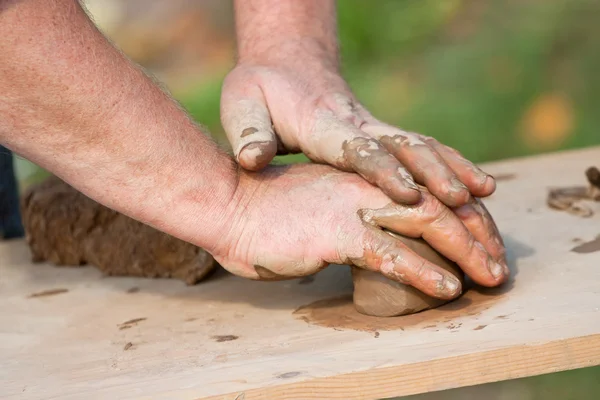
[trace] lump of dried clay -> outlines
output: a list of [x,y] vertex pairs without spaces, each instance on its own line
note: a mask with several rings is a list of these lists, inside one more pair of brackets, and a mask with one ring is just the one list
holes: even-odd
[[58,178],[52,177],[40,184],[30,187],[21,202],[21,209],[27,242],[32,252],[33,261],[37,262],[48,261],[57,265],[68,266],[93,265],[107,275],[129,276],[159,278],[174,278],[182,280],[191,285],[197,283],[215,269],[216,264],[212,256],[200,248],[166,234],[101,205],[82,194]]
[[[384,277],[382,274],[353,267],[352,272],[354,287],[353,302],[357,311],[363,314],[380,317],[389,317],[405,315],[419,312],[428,309],[438,307],[449,301],[433,298],[410,286],[402,284]],[[464,284],[464,275],[462,271],[456,264],[444,257],[427,244],[424,240],[394,235],[412,250],[424,258],[450,272]]]

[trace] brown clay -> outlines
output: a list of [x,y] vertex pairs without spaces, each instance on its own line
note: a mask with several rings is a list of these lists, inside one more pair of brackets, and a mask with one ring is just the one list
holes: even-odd
[[191,285],[197,283],[214,270],[216,264],[211,255],[196,246],[168,235],[99,204],[80,193],[60,179],[52,177],[40,184],[31,187],[23,197],[21,206],[27,241],[31,249],[33,260],[37,262],[48,261],[56,265],[75,266],[90,264],[95,266],[107,275],[113,275],[180,279]]
[[[352,274],[354,286],[353,302],[357,311],[363,314],[381,317],[390,317],[410,314],[437,307],[448,302],[447,300],[442,300],[431,297],[410,286],[396,282],[385,277],[380,273],[352,267]],[[464,284],[464,274],[456,264],[441,255],[421,239],[415,239],[393,234],[397,238],[418,254],[429,261],[449,271]]]

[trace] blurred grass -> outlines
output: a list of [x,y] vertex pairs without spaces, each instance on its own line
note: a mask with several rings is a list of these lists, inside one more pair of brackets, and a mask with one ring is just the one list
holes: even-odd
[[598,400],[598,389],[600,389],[600,367],[594,367],[585,369],[574,370],[522,379],[487,384],[483,385],[430,393],[419,395],[402,397],[402,400],[478,400],[483,399],[492,400]]
[[[600,29],[596,21],[600,16],[600,2],[593,0],[512,1],[432,0],[379,0],[376,7],[362,0],[346,0],[339,3],[340,36],[344,74],[360,100],[379,118],[406,129],[426,134],[462,151],[467,157],[477,162],[599,144],[600,113],[596,112],[600,96],[600,80],[597,73],[600,68]],[[219,81],[211,79],[180,100],[194,116],[208,126],[221,143],[222,133],[218,120]],[[305,160],[301,155],[282,158],[290,162]]]

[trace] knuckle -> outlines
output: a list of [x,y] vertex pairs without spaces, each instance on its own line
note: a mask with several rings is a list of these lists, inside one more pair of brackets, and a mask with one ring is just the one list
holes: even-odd
[[420,206],[422,215],[426,219],[431,222],[438,221],[446,219],[450,217],[450,210],[442,203],[435,197],[429,193],[423,191],[422,196],[422,202]]

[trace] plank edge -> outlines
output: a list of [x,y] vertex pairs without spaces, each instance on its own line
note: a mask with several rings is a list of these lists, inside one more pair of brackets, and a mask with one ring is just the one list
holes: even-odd
[[355,372],[334,376],[311,379],[280,385],[199,398],[196,400],[212,400],[305,399],[379,399],[425,393],[533,376],[600,365],[600,333],[582,337],[565,339],[538,344],[503,348],[480,353],[473,353],[422,362]]

